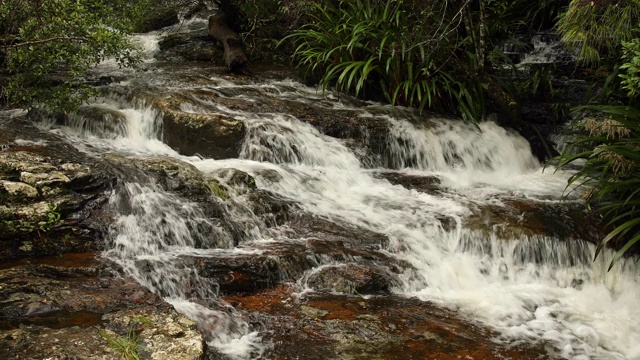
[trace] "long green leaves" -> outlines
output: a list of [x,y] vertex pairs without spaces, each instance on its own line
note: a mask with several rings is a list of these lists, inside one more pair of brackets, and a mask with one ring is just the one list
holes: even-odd
[[633,36],[633,30],[640,21],[640,1],[634,0],[628,0],[618,1],[613,4],[607,1],[594,1],[572,0],[567,10],[559,17],[557,27],[558,31],[562,36],[563,42],[579,51],[578,59],[586,64],[600,64],[602,54],[616,58],[622,42],[630,40]]
[[474,122],[485,114],[483,90],[469,81],[467,76],[454,75],[451,67],[441,57],[443,53],[450,57],[455,45],[446,37],[434,40],[433,29],[427,25],[433,15],[429,8],[418,11],[402,0],[391,0],[383,2],[372,0],[341,0],[316,5],[317,13],[313,16],[314,21],[289,35],[281,41],[292,40],[296,46],[294,60],[310,74],[321,75],[320,85],[324,88],[334,87],[339,91],[351,93],[357,96],[381,94],[392,104],[415,107],[449,113],[457,113]]
[[[559,168],[580,159],[584,161],[579,172],[570,178],[568,186],[579,185],[588,185],[593,187],[588,200],[597,204],[597,209],[614,229],[602,240],[597,249],[596,256],[607,246],[615,243],[619,249],[612,260],[610,267],[626,252],[640,240],[640,109],[628,106],[583,106],[576,110],[585,117],[582,126],[586,133],[570,146],[559,158]],[[571,151],[577,152],[571,156]]]

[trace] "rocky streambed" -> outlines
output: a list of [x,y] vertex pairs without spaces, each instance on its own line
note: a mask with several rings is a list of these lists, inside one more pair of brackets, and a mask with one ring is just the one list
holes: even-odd
[[[1,152],[3,212],[2,253],[5,261],[0,268],[2,288],[0,331],[1,348],[13,358],[68,358],[121,358],[113,339],[136,340],[141,358],[172,359],[227,358],[206,345],[206,330],[198,332],[195,322],[176,312],[172,306],[127,275],[100,252],[109,246],[105,239],[115,215],[107,207],[109,195],[117,185],[118,173],[144,171],[166,190],[200,203],[208,217],[231,224],[225,202],[235,195],[246,198],[249,209],[266,227],[286,229],[288,238],[301,240],[238,245],[247,253],[209,256],[181,256],[176,260],[199,271],[200,276],[212,280],[221,299],[262,334],[269,347],[260,355],[264,358],[294,359],[359,358],[390,359],[502,358],[523,359],[550,357],[544,343],[533,345],[526,342],[502,343],[494,341],[500,334],[451,310],[413,298],[391,294],[398,281],[393,277],[412,265],[378,251],[390,244],[387,235],[332,221],[305,211],[296,202],[256,186],[255,177],[232,167],[215,171],[217,176],[206,176],[186,162],[166,157],[132,159],[111,153],[99,159],[87,156],[60,138],[19,117],[3,120],[2,143],[7,147]],[[488,233],[499,230],[524,235],[561,234],[568,240],[580,238],[581,224],[587,217],[576,209],[551,207],[557,213],[549,212],[545,205],[521,199],[510,206],[479,206],[467,220],[476,230]],[[442,191],[438,178],[407,175],[388,170],[375,176],[415,191],[431,193]],[[235,244],[242,242],[241,231],[230,226],[229,233],[237,232]],[[301,295],[301,283],[315,291],[307,296]],[[565,212],[567,221],[556,221],[559,212]],[[453,219],[443,219],[443,224],[456,227]],[[53,212],[56,220],[40,228],[42,222],[48,222]],[[201,138],[218,141],[205,131]],[[164,121],[174,121],[174,116],[166,116]],[[515,219],[523,213],[527,221]],[[266,176],[278,177],[278,172]]]
[[0,349],[11,358],[122,358],[129,349],[148,359],[536,359],[581,357],[634,358],[639,331],[620,327],[636,312],[634,299],[638,299],[637,266],[629,259],[607,274],[605,260],[592,261],[600,226],[577,196],[561,200],[567,175],[543,170],[523,138],[490,122],[476,128],[457,121],[315,91],[299,83],[288,69],[256,66],[254,77],[234,77],[215,66],[187,53],[200,46],[213,53],[197,28],[192,34],[170,34],[155,51],[155,57],[134,73],[99,68],[96,78],[110,77],[109,83],[100,85],[100,96],[72,115],[37,117],[4,113],[0,119],[0,256]]

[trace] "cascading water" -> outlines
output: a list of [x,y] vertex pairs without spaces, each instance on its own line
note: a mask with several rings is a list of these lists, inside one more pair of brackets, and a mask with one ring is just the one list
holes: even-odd
[[[277,194],[297,204],[304,211],[338,223],[345,223],[388,236],[390,242],[378,251],[410,264],[397,277],[394,292],[451,307],[500,331],[499,341],[545,341],[554,345],[558,355],[567,358],[633,359],[640,357],[640,327],[632,320],[640,316],[636,301],[640,299],[639,268],[633,259],[620,261],[610,272],[605,271],[612,254],[606,253],[593,262],[594,246],[582,241],[561,241],[550,236],[521,234],[509,239],[468,226],[472,206],[502,206],[511,198],[543,203],[560,203],[568,175],[548,169],[543,172],[524,139],[488,121],[478,128],[456,121],[431,118],[429,126],[415,125],[410,115],[403,119],[402,112],[374,104],[359,105],[322,96],[311,89],[289,80],[241,84],[215,77],[205,79],[199,88],[222,98],[238,98],[265,103],[278,99],[313,107],[320,111],[355,111],[365,118],[384,119],[390,129],[381,163],[395,173],[439,178],[441,190],[430,194],[407,189],[375,176],[377,169],[365,166],[357,150],[344,141],[329,137],[290,114],[276,111],[230,109],[213,101],[182,107],[182,111],[215,113],[243,121],[247,130],[239,159],[216,160],[180,155],[159,140],[159,113],[144,102],[130,102],[118,97],[102,99],[95,104],[121,116],[121,127],[90,127],[80,118],[69,124],[73,127],[54,130],[72,138],[78,148],[97,155],[107,151],[130,160],[164,157],[191,164],[204,176],[216,177],[222,169],[235,168],[254,176],[257,187]],[[260,358],[266,344],[260,344],[260,335],[216,299],[215,284],[178,260],[183,256],[208,257],[218,252],[253,251],[252,243],[269,244],[268,240],[293,241],[285,231],[265,228],[257,217],[243,207],[241,196],[235,194],[226,206],[228,220],[245,224],[238,249],[238,236],[208,217],[197,203],[164,190],[149,177],[123,175],[111,199],[111,206],[118,215],[110,235],[110,247],[105,256],[115,260],[131,275],[198,322],[210,335],[210,344],[233,358]],[[194,85],[169,78],[173,92],[192,91]],[[328,259],[317,266],[340,266]],[[453,226],[444,226],[442,218],[452,219]],[[163,79],[150,79],[149,83],[161,84]]]

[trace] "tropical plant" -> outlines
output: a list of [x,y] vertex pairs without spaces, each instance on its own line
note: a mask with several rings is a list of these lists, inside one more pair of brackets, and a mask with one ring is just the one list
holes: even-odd
[[619,58],[621,44],[633,38],[633,30],[640,21],[640,0],[622,0],[618,1],[598,0],[589,1],[583,0],[572,0],[565,12],[560,15],[557,24],[557,29],[561,36],[564,43],[578,51],[578,60],[587,65],[597,65],[601,62],[603,54],[615,60]]
[[[434,13],[447,10],[434,2],[418,8],[411,6],[412,2],[400,0],[391,0],[384,2],[372,0],[359,0],[351,1],[342,0],[315,5],[317,12],[313,21],[285,38],[293,40],[296,47],[294,58],[296,63],[306,70],[307,74],[321,74],[320,84],[324,88],[335,86],[337,90],[370,97],[380,94],[391,103],[451,113],[458,112],[469,120],[475,121],[484,114],[484,97],[482,85],[464,76],[464,70],[454,67],[447,63],[447,59],[457,56],[451,52],[455,47],[455,37],[450,34],[457,31],[455,22],[435,21]],[[464,54],[460,56],[467,61]]]
[[640,109],[627,106],[584,106],[576,109],[576,113],[584,119],[579,124],[584,132],[559,158],[559,168],[582,159],[581,169],[569,179],[568,188],[586,186],[590,188],[586,193],[587,200],[594,205],[607,221],[607,226],[615,227],[602,241],[598,247],[596,257],[605,246],[611,243],[617,243],[619,248],[610,266],[640,240]]
[[587,105],[575,109],[573,118],[582,119],[577,125],[582,131],[576,142],[572,143],[560,157],[559,167],[582,160],[581,170],[570,178],[569,186],[588,186],[587,199],[602,215],[613,229],[602,241],[598,247],[596,257],[606,245],[615,244],[619,249],[611,262],[611,266],[640,240],[640,109],[637,105],[637,97],[640,86],[640,43],[637,38],[629,41],[620,40],[623,48],[622,65],[613,67],[614,71],[609,74],[600,86],[600,95],[597,99],[602,105]]
[[640,94],[640,38],[635,38],[628,42],[622,42],[623,48],[623,54],[622,59],[626,62],[619,67],[622,72],[619,76],[621,79],[621,88],[627,92],[627,96],[632,99],[636,99]]

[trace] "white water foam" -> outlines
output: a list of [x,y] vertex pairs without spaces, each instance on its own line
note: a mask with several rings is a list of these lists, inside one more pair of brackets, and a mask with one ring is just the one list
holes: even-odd
[[[640,314],[635,304],[640,297],[637,274],[640,269],[632,260],[622,261],[610,272],[606,271],[610,253],[592,263],[595,246],[579,241],[565,245],[555,238],[523,238],[507,241],[468,230],[460,225],[467,213],[468,200],[493,202],[495,196],[527,196],[542,201],[559,202],[568,176],[550,171],[544,173],[523,139],[490,123],[483,124],[479,132],[468,125],[455,123],[441,124],[431,129],[421,129],[397,119],[392,120],[393,134],[399,141],[392,144],[391,154],[398,167],[410,166],[414,173],[433,173],[444,177],[460,196],[434,196],[404,189],[374,178],[357,163],[352,152],[334,139],[321,135],[312,127],[285,116],[258,114],[242,114],[250,128],[242,155],[254,161],[228,160],[224,162],[200,161],[194,164],[206,172],[221,166],[232,166],[256,176],[259,185],[295,200],[308,211],[386,234],[392,240],[387,251],[411,263],[416,268],[403,275],[404,285],[395,291],[455,308],[495,328],[503,334],[501,340],[509,342],[543,340],[556,344],[560,356],[571,358],[637,358],[640,329],[631,319]],[[458,221],[457,229],[449,231],[442,228],[436,214],[450,216]],[[274,182],[260,176],[264,168],[280,173],[280,180]],[[468,242],[486,247],[485,252],[469,251]]]
[[[436,194],[420,193],[373,177],[372,172],[362,166],[353,152],[340,141],[323,135],[314,128],[287,114],[254,113],[218,108],[225,113],[245,121],[247,132],[241,159],[218,161],[181,156],[157,141],[157,131],[137,131],[157,127],[157,116],[148,108],[131,108],[125,111],[121,105],[119,111],[136,113],[127,117],[131,128],[125,137],[92,139],[107,148],[128,154],[167,155],[189,162],[207,174],[232,166],[253,175],[259,188],[268,189],[295,201],[305,210],[337,221],[349,223],[387,235],[391,242],[383,251],[409,262],[413,266],[400,276],[402,284],[393,291],[451,307],[498,330],[503,335],[497,340],[512,343],[544,340],[556,346],[559,355],[566,358],[640,359],[640,325],[632,320],[639,317],[640,286],[637,275],[640,270],[633,259],[619,262],[610,272],[606,271],[610,252],[592,262],[594,246],[578,241],[566,245],[553,238],[523,236],[509,241],[463,227],[470,203],[500,205],[500,198],[527,198],[543,201],[559,202],[568,175],[543,171],[524,140],[492,123],[482,124],[479,130],[458,122],[435,121],[432,127],[419,127],[391,116],[390,161],[403,172],[418,175],[434,174],[443,180],[444,191]],[[146,209],[135,215],[123,215],[114,233],[131,237],[112,250],[112,257],[119,257],[126,268],[142,256],[154,256],[154,251],[131,244],[137,224],[157,221],[129,218],[164,212]],[[261,354],[263,347],[256,345],[259,335],[244,325],[234,325],[240,332],[225,326],[214,321],[212,328],[224,327],[224,335],[211,343],[218,348],[240,357]],[[171,288],[180,280],[169,280],[169,297],[177,308],[195,318],[215,318],[220,314],[208,314],[211,310],[186,301],[183,290]],[[150,249],[169,249],[162,259],[169,259],[172,246],[194,248],[188,241],[163,244],[166,233],[142,237]],[[140,190],[132,197],[141,196],[140,204],[154,203],[151,190]],[[301,90],[296,94],[303,102],[314,103],[308,96],[311,90],[297,84]],[[440,219],[444,216],[455,220],[453,229],[444,227]],[[279,173],[277,177],[263,175],[266,170]],[[152,289],[160,279],[146,282]],[[286,86],[281,93],[296,93]],[[281,96],[278,91],[269,91],[270,96]],[[168,238],[183,239],[175,233]]]

